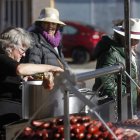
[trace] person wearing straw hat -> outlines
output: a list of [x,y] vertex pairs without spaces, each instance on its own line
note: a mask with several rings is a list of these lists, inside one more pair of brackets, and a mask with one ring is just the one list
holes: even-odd
[[[23,58],[24,63],[25,62],[40,64],[47,64],[51,65],[58,66],[64,69],[64,70],[63,74],[60,74],[59,76],[55,83],[55,89],[52,91],[50,91],[54,93],[48,94],[48,102],[52,101],[51,102],[50,106],[52,106],[52,110],[51,115],[59,114],[62,115],[60,110],[53,112],[53,109],[56,110],[54,106],[58,103],[57,107],[59,107],[62,103],[62,93],[64,93],[64,88],[62,88],[62,84],[61,83],[62,79],[69,79],[72,85],[76,86],[75,74],[71,71],[71,69],[65,60],[63,55],[62,50],[63,47],[61,42],[62,36],[60,31],[61,27],[65,26],[65,23],[60,20],[59,15],[59,11],[55,8],[47,7],[42,9],[39,16],[35,21],[33,24],[33,26],[29,27],[28,31],[30,31],[34,39],[35,44],[33,47],[33,48],[28,49],[25,58]],[[56,97],[49,97],[51,96],[55,95],[54,96]],[[67,75],[67,77],[66,77],[63,75]],[[60,108],[63,110],[61,106]],[[51,117],[53,116],[49,116],[47,117]]]
[[[102,68],[108,66],[110,66],[119,62],[124,64],[125,66],[125,60],[126,56],[125,51],[124,45],[125,46],[124,42],[125,30],[124,24],[124,20],[118,20],[116,21],[118,22],[114,21],[114,26],[113,28],[114,32],[113,36],[110,36],[106,35],[102,37],[101,41],[97,44],[95,52],[94,58],[97,59],[96,69]],[[112,74],[113,75],[108,75],[101,77],[95,79],[95,82],[93,86],[93,90],[95,91],[99,89],[99,97],[108,97],[103,100],[99,101],[99,104],[102,104],[109,101],[110,100],[115,100],[115,99],[117,92],[117,76]],[[140,38],[140,19],[135,18],[131,18],[130,21],[130,28],[131,48],[131,55],[131,75],[133,79],[137,82],[136,64],[133,58],[135,58],[135,49],[137,48]],[[137,111],[137,90],[135,85],[131,82],[132,86],[132,91],[133,97],[132,95],[133,103],[133,109],[135,115]],[[122,95],[125,95],[126,93],[126,83],[125,78],[126,80],[126,76],[127,75],[123,74],[122,79]],[[102,84],[102,88],[101,86]]]
[[59,17],[59,12],[57,9],[49,7],[47,7],[42,9],[38,18],[39,19],[36,19],[32,26],[28,29],[31,33],[34,39],[35,43],[34,47],[29,49],[28,50],[25,58],[23,58],[24,63],[25,62],[38,63],[50,64],[51,65],[58,66],[65,69],[66,70],[71,71],[70,68],[64,58],[64,56],[62,52],[62,48],[63,48],[61,41],[62,37],[60,30],[61,27],[66,25],[65,24],[65,23],[60,20]]
[[62,37],[60,31],[59,32],[60,27],[65,25],[65,23],[59,20],[59,13],[57,9],[49,7],[46,8],[42,9],[38,18],[39,19],[36,19],[33,25],[28,29],[32,34],[35,41],[35,43],[34,47],[28,50],[26,56],[24,60],[25,62],[38,63],[42,63],[49,64],[57,66],[64,67],[65,63],[62,52],[62,48],[61,39]]

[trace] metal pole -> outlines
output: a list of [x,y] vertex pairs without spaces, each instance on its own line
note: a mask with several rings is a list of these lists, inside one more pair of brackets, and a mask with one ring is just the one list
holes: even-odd
[[[130,0],[124,0],[124,15],[125,23],[124,21],[125,25],[125,45],[126,61],[126,70],[129,75],[131,75],[131,68],[130,59],[131,57],[130,52],[131,54],[130,48],[131,50],[130,46],[131,42],[130,37],[130,20],[129,22],[130,16]],[[132,118],[133,112],[131,98],[131,83],[129,78],[127,76],[126,79],[126,92],[129,94],[128,99],[128,105],[127,105],[129,109],[128,110],[128,118]]]
[[65,91],[64,98],[64,136],[65,140],[70,140],[70,120],[69,117],[70,119],[69,110],[69,91]]
[[95,71],[86,72],[78,74],[76,76],[77,81],[83,81],[99,77],[109,74],[112,74],[124,71],[124,69],[125,69],[123,64],[119,63],[120,64],[115,64],[111,66],[106,67],[94,70]]
[[122,75],[120,74],[117,75],[118,82],[117,87],[118,87],[117,90],[117,94],[118,92],[117,97],[117,108],[118,116],[118,120],[116,121],[122,121]]

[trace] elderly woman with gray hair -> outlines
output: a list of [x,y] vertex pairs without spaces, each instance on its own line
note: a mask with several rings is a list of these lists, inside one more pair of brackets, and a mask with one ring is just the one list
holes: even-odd
[[[53,72],[53,73],[57,72],[61,72],[63,71],[61,68],[49,65],[39,64],[23,64],[19,63],[20,59],[24,56],[26,51],[32,44],[32,39],[29,33],[24,30],[20,28],[16,28],[10,27],[0,34],[0,62],[1,66],[0,73],[0,86],[1,84],[0,91],[0,96],[5,96],[10,93],[10,97],[12,92],[13,93],[12,97],[15,93],[17,97],[18,95],[19,97],[19,88],[16,88],[18,87],[12,85],[9,81],[15,76],[26,76],[33,75],[37,73]],[[47,85],[43,85],[47,88],[51,89],[54,87],[50,85],[54,85],[52,79],[51,81],[44,76],[44,80],[46,78],[47,82],[44,82],[48,84]],[[53,75],[50,76],[53,78]]]
[[[21,79],[22,80],[21,76],[28,76],[33,75],[39,73],[44,73],[43,78],[43,84],[44,88],[46,88],[50,90],[53,88],[54,84],[53,80],[54,78],[54,74],[57,73],[63,72],[63,69],[60,68],[56,66],[47,65],[43,64],[29,64],[31,63],[25,64],[19,63],[20,59],[24,56],[26,51],[32,44],[32,39],[29,33],[23,29],[19,28],[10,27],[1,33],[0,38],[0,66],[1,64],[0,73],[0,100],[4,100],[5,98],[13,101],[20,102],[21,98],[21,90],[19,89],[20,83]],[[15,113],[12,109],[9,113],[2,113],[2,109],[1,108],[0,119],[0,129],[6,124],[10,123],[19,119],[20,119],[19,115]],[[16,106],[15,105],[14,110],[16,110]],[[3,108],[5,108],[4,105]]]

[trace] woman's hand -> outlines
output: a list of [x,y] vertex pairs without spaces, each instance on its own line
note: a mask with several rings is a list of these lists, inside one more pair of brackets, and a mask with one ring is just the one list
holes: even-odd
[[42,84],[45,89],[52,90],[54,86],[54,76],[52,72],[45,72],[43,78],[43,83]]
[[34,80],[33,76],[25,76],[21,79],[23,79],[23,81],[30,81]]

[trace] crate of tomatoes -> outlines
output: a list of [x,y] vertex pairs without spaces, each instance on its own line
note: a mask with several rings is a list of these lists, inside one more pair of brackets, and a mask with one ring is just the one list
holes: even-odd
[[[79,115],[81,114],[77,115],[70,115],[70,139],[73,140],[114,140],[113,136],[110,133],[102,123],[101,121],[93,119],[89,116],[85,115]],[[64,140],[64,117],[56,117],[58,118],[53,118],[45,120],[33,120],[30,125],[30,126],[25,127],[24,129],[18,138],[18,140]],[[114,133],[118,139],[119,140],[138,140],[140,139],[140,135],[139,132],[133,129],[126,129],[122,127],[110,122],[105,122]]]

